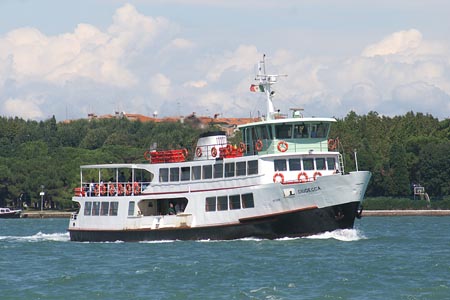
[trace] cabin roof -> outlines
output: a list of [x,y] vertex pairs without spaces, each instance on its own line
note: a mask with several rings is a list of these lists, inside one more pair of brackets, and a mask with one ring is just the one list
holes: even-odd
[[307,118],[290,118],[280,119],[266,120],[258,122],[251,123],[240,125],[237,127],[240,128],[251,127],[261,125],[277,124],[281,124],[292,123],[290,124],[299,123],[318,123],[323,122],[327,123],[336,122],[336,119],[332,118],[323,118],[309,117]]

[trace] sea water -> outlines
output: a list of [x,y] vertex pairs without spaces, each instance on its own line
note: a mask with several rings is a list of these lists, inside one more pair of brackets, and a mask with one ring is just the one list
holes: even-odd
[[366,217],[357,221],[355,229],[329,232],[306,238],[287,238],[275,240],[245,239],[230,241],[169,241],[134,243],[88,243],[70,242],[67,231],[68,219],[28,219],[0,220],[0,299],[254,299],[450,299],[450,217]]

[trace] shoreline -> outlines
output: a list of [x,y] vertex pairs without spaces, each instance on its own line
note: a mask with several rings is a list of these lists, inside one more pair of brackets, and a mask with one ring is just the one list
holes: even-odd
[[[450,210],[363,210],[362,217],[380,216],[442,216],[450,216]],[[26,211],[22,213],[21,218],[70,218],[73,212],[59,211]]]

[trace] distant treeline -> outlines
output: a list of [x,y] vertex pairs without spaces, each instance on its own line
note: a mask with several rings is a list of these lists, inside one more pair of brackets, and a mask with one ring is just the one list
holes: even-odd
[[[0,206],[13,205],[23,202],[30,206],[40,202],[41,186],[44,186],[46,207],[70,208],[73,188],[79,185],[80,177],[79,166],[84,164],[145,162],[143,153],[154,145],[159,149],[186,148],[192,153],[198,136],[203,130],[194,119],[184,123],[162,123],[131,121],[125,118],[113,119],[79,120],[57,123],[54,117],[44,121],[28,121],[18,118],[4,118],[0,119]],[[329,137],[339,140],[339,148],[344,154],[345,172],[355,170],[355,160],[354,151],[356,150],[359,170],[371,170],[373,176],[368,187],[367,196],[374,197],[385,196],[412,197],[412,184],[421,184],[432,199],[442,199],[450,194],[450,119],[440,121],[430,115],[408,113],[404,116],[390,117],[380,116],[375,112],[360,116],[351,111],[344,119],[339,119],[332,129]]]

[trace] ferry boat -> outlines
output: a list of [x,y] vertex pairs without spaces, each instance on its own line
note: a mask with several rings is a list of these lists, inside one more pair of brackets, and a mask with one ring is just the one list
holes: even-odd
[[291,117],[282,116],[274,110],[272,85],[276,83],[280,75],[267,75],[265,71],[265,58],[258,65],[257,82],[250,87],[251,91],[265,92],[268,113],[258,121],[239,126],[243,138],[239,145],[228,144],[226,133],[219,131],[201,133],[193,153],[194,158],[188,161],[188,150],[184,149],[144,152],[148,163],[81,165],[81,181],[72,200],[79,204],[79,211],[71,216],[68,230],[72,241],[135,241],[172,240],[226,240],[250,237],[268,239],[305,236],[340,229],[352,228],[355,220],[361,213],[361,205],[371,174],[367,171],[345,172],[342,157],[333,140],[328,138],[330,127],[337,120],[333,118],[303,117],[300,109],[294,109]]

